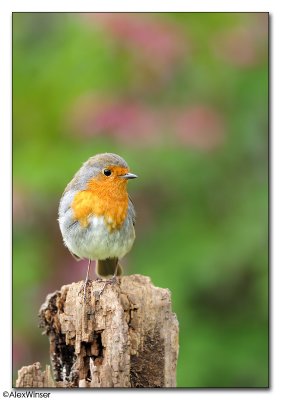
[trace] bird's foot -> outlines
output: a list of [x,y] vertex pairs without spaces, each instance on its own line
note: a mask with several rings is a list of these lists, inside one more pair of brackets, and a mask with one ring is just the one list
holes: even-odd
[[85,303],[86,303],[87,295],[87,287],[88,283],[92,282],[91,281],[90,279],[86,279],[82,285],[80,292],[80,294],[83,290],[83,298]]
[[115,284],[117,282],[117,278],[116,275],[113,275],[112,278],[110,278],[106,280],[99,279],[99,282],[104,282],[104,284],[102,288],[98,293],[98,297],[99,295],[100,297],[103,292],[105,288],[108,284]]

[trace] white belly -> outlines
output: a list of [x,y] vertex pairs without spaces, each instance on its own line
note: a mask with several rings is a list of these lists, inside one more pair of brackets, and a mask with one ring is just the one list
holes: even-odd
[[89,218],[89,225],[85,228],[81,226],[79,222],[75,223],[70,226],[63,221],[64,217],[59,219],[60,227],[62,232],[65,245],[69,248],[69,250],[80,258],[85,258],[93,260],[103,260],[109,258],[122,258],[125,254],[129,252],[133,244],[135,237],[135,232],[132,222],[127,218],[119,230],[110,231],[104,221],[104,217],[95,217],[93,216]]

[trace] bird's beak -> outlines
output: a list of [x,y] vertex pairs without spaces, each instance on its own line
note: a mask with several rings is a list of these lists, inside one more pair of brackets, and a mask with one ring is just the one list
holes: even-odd
[[132,173],[127,173],[123,175],[121,175],[119,176],[125,179],[133,179],[138,177],[138,176]]

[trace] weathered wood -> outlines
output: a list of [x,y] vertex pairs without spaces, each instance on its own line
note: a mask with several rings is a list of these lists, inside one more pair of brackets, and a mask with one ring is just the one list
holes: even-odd
[[[83,299],[83,281],[63,286],[61,290],[47,296],[46,300],[40,310],[41,325],[49,338],[54,383],[42,377],[43,386],[47,388],[46,382],[57,387],[176,387],[176,366],[178,354],[178,322],[175,315],[171,310],[171,298],[169,290],[153,286],[149,278],[139,275],[119,277],[116,283],[106,285],[101,295],[99,293],[105,283],[97,281],[91,281],[87,287],[87,300]],[[37,383],[38,363],[19,370],[18,387],[26,387],[26,382],[31,383],[24,374],[23,369],[32,367],[37,374],[33,381]]]
[[16,387],[35,387],[39,388],[48,387],[55,387],[53,380],[51,375],[50,366],[46,366],[46,370],[42,372],[40,363],[37,362],[29,366],[25,366],[21,368],[18,372],[18,378],[16,382]]

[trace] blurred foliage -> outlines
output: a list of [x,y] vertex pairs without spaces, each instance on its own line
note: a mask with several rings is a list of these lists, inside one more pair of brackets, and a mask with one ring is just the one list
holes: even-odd
[[37,327],[37,312],[47,293],[58,289],[61,285],[85,278],[85,263],[75,263],[62,242],[57,222],[57,207],[64,188],[75,172],[88,157],[100,152],[116,152],[125,158],[139,179],[128,185],[137,210],[137,239],[131,252],[123,262],[127,273],[138,273],[150,276],[154,284],[171,290],[174,310],[180,322],[180,348],[177,379],[179,387],[264,387],[268,385],[268,97],[267,14],[217,13],[97,14],[13,13],[13,168],[14,202],[13,257],[13,298],[14,370],[38,360],[48,362],[48,343]]

